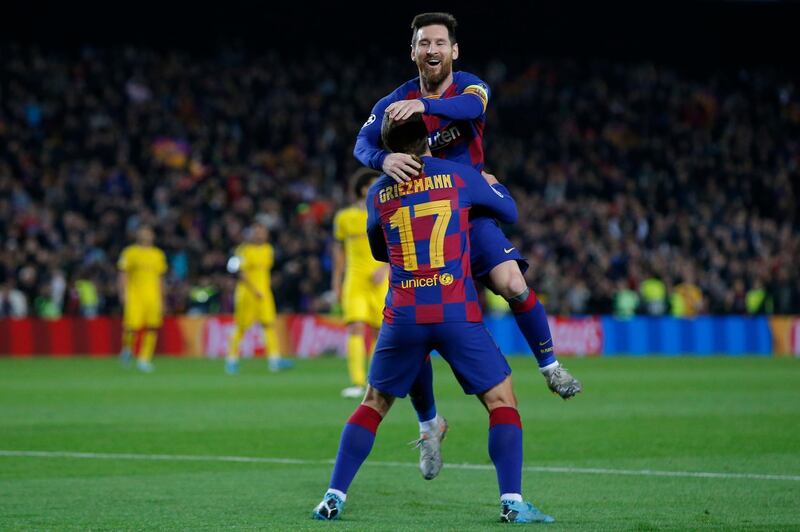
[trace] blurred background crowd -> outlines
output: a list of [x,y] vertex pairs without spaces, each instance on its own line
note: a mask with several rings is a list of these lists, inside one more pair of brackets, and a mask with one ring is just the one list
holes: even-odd
[[[327,312],[335,305],[330,290],[331,218],[347,202],[346,179],[358,166],[351,154],[355,136],[375,101],[415,74],[411,62],[365,51],[354,54],[320,53],[306,57],[233,48],[206,54],[139,47],[77,48],[67,52],[13,44],[0,46],[0,316],[41,316],[119,314],[115,261],[140,224],[152,225],[169,260],[167,306],[169,313],[231,312],[234,279],[225,271],[226,260],[253,220],[266,225],[277,254],[272,283],[280,311]],[[800,313],[800,218],[800,85],[776,69],[765,67],[695,71],[650,62],[496,60],[455,66],[479,74],[492,88],[485,141],[487,168],[512,189],[520,210],[520,222],[507,233],[530,261],[529,282],[553,314],[615,313],[689,316],[698,314]]]

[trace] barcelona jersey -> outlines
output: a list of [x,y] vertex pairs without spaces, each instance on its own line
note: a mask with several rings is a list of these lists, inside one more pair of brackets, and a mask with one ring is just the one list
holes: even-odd
[[[461,96],[467,96],[465,105],[448,110],[447,114],[438,114],[431,101],[432,97],[422,97],[419,77],[409,80],[377,103],[358,135],[354,154],[361,163],[372,168],[380,170],[387,152],[381,147],[380,134],[381,124],[386,108],[394,102],[413,99],[422,99],[426,106],[424,119],[429,132],[428,144],[434,157],[448,160],[471,166],[479,171],[483,169],[484,163],[483,138],[486,119],[486,109],[490,96],[490,90],[487,84],[471,73],[456,70],[453,74],[453,82],[439,98],[443,100]],[[447,118],[455,116],[459,118]]]
[[390,288],[385,300],[384,323],[409,323],[476,322],[482,319],[477,293],[471,275],[469,230],[469,210],[478,206],[507,224],[516,222],[516,205],[504,186],[497,184],[490,187],[474,167],[431,157],[423,157],[423,172],[409,182],[399,184],[384,174],[371,187],[367,196],[368,219],[367,228],[371,250],[376,259],[390,263]]

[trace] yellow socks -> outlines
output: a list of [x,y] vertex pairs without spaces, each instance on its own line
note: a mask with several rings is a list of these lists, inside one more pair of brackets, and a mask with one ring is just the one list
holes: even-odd
[[278,336],[273,326],[264,326],[264,346],[270,360],[281,359],[281,354]]
[[143,362],[150,362],[152,359],[156,345],[157,337],[157,331],[153,330],[145,330],[141,342],[139,353],[139,360]]
[[228,360],[232,360],[239,361],[239,345],[242,338],[244,331],[238,326],[233,328],[234,329],[231,335],[227,357]]

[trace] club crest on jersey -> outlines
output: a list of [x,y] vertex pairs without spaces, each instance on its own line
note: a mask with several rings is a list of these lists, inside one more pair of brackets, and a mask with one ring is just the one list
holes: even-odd
[[362,128],[366,127],[373,123],[376,119],[376,115],[374,114],[375,113],[371,114],[363,125]]
[[443,148],[458,138],[462,136],[462,134],[457,126],[454,125],[446,129],[438,131],[434,134],[429,136],[428,140],[429,146],[432,151]]

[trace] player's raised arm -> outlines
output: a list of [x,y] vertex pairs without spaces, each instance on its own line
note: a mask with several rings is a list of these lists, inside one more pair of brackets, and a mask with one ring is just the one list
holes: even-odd
[[370,115],[358,134],[354,150],[354,156],[364,165],[377,170],[381,170],[398,182],[408,181],[419,173],[421,168],[418,162],[406,154],[391,153],[383,148],[380,138],[381,123],[390,99],[389,97],[385,97],[374,106]]
[[504,223],[515,223],[518,216],[516,204],[507,188],[498,182],[494,176],[487,173],[481,174],[471,168],[466,167],[461,176],[467,183],[469,192],[473,207],[478,207],[488,210],[489,215]]
[[388,250],[379,216],[375,207],[375,197],[377,188],[374,184],[369,190],[366,197],[368,217],[367,220],[367,233],[371,252],[375,260],[388,263],[389,259]]
[[481,81],[479,78],[473,76],[474,82],[464,88],[460,95],[449,98],[435,99],[425,98],[421,100],[425,108],[424,113],[443,117],[454,120],[473,120],[485,113],[488,104],[490,91],[487,84]]
[[387,107],[386,111],[392,119],[405,120],[415,112],[421,112],[429,115],[433,115],[452,120],[475,120],[485,113],[488,104],[490,91],[487,84],[476,77],[470,75],[469,83],[459,95],[448,98],[421,98],[414,100],[406,100],[393,103]]

